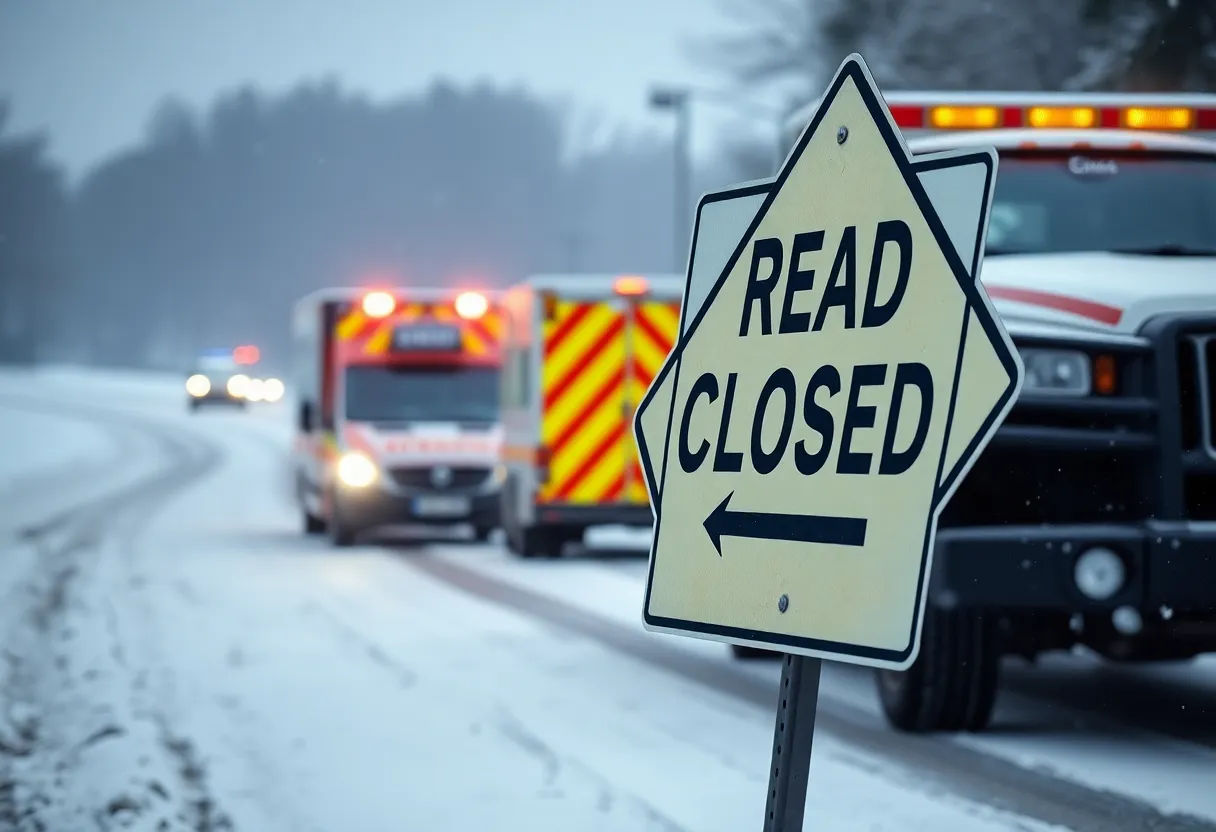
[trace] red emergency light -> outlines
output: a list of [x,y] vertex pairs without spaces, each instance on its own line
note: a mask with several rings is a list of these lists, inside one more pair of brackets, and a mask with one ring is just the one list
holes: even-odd
[[260,358],[260,351],[255,345],[243,345],[235,348],[233,352],[233,359],[236,364],[243,365],[249,365],[257,363]]
[[489,302],[484,294],[474,291],[465,291],[456,296],[454,303],[455,310],[460,317],[467,320],[474,320],[482,318],[487,312],[489,308]]

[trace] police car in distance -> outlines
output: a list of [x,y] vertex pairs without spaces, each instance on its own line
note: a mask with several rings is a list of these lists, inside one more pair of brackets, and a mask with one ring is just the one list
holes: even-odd
[[[1002,654],[1032,659],[1045,652],[1082,647],[1111,661],[1178,660],[1216,651],[1216,141],[1216,95],[922,93],[901,91],[885,97],[913,155],[971,147],[996,147],[1000,157],[981,278],[1026,366],[1020,399],[941,514],[919,654],[908,672],[878,671],[877,688],[887,720],[902,731],[980,730],[993,712]],[[788,124],[787,147],[807,123],[809,107]]]

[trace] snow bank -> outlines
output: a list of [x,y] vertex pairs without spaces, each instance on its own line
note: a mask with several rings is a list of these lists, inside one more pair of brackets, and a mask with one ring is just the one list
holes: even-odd
[[[110,451],[112,444],[103,429],[84,420],[36,410],[27,410],[0,400],[0,448],[0,495],[20,486],[31,475],[50,472],[58,472],[102,458]],[[0,394],[36,394],[38,381],[10,373],[5,373],[0,376]]]

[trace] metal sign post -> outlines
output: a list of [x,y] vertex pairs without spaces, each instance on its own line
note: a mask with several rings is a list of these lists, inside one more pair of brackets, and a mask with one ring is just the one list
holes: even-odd
[[763,832],[802,832],[822,664],[821,659],[785,654],[776,710],[774,738]]

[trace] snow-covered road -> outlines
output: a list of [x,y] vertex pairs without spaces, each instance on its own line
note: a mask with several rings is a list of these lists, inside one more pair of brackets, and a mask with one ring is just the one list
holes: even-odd
[[[556,562],[519,562],[495,544],[408,541],[337,552],[301,534],[285,476],[290,429],[286,407],[187,415],[178,379],[65,371],[0,376],[0,631],[0,829],[297,830],[364,832],[412,830],[757,830],[762,819],[778,667],[733,661],[721,645],[647,634],[638,621],[645,561],[608,532],[591,551]],[[979,737],[906,737],[881,723],[868,674],[839,665],[825,668],[808,806],[808,830],[1216,830],[1216,662],[1118,668],[1063,656],[1035,669],[1009,664],[995,726]]]

